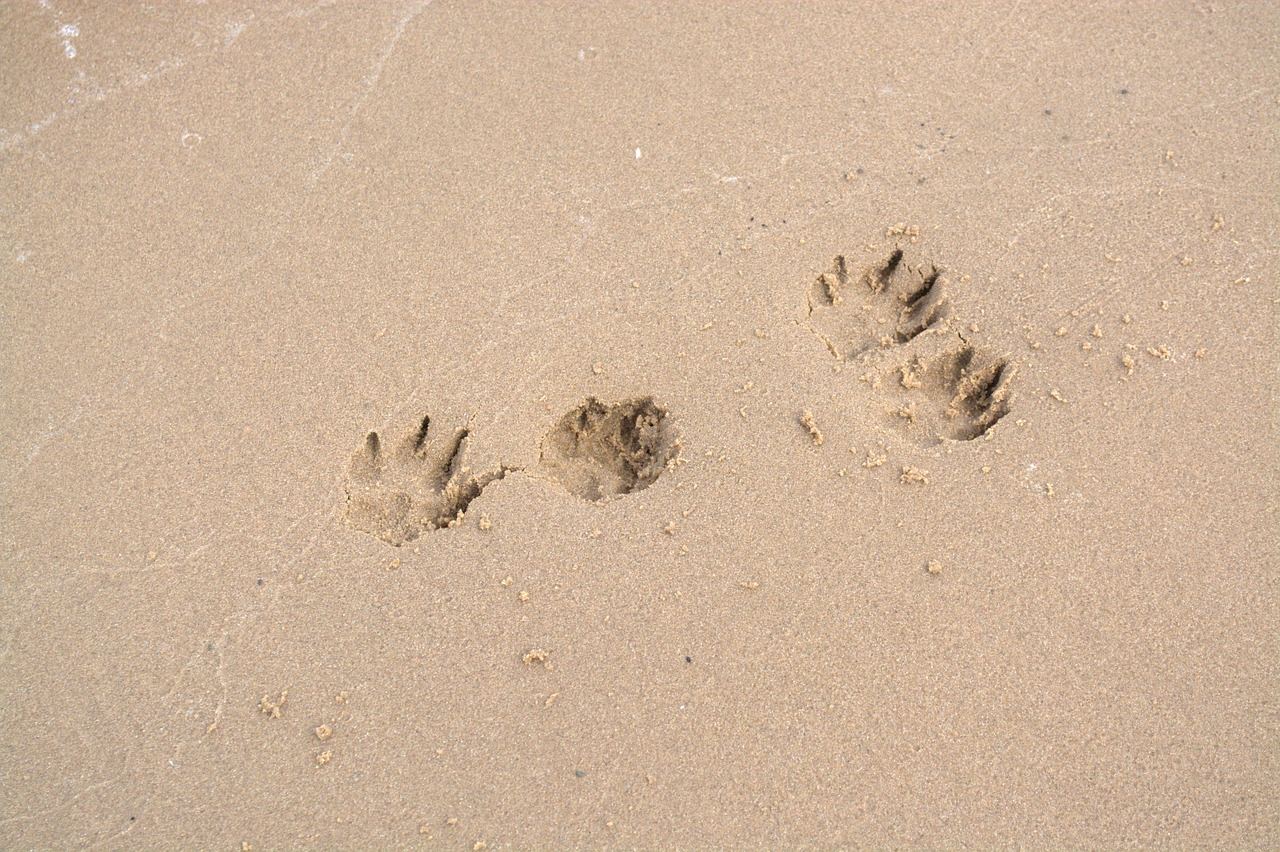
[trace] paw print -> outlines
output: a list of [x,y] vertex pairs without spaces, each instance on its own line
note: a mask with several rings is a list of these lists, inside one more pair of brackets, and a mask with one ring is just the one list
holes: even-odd
[[931,263],[909,264],[901,247],[892,250],[885,259],[855,274],[844,255],[837,256],[827,271],[818,276],[809,293],[809,323],[835,358],[846,360],[872,350],[889,348],[907,343],[927,330],[941,325],[951,315],[947,278]]
[[968,441],[985,435],[1010,409],[1011,383],[1016,370],[1006,358],[987,355],[966,343],[931,354],[916,354],[897,368],[897,380],[884,390],[892,395],[894,407],[888,413],[918,444],[931,445],[947,440]]
[[469,427],[460,427],[446,438],[433,438],[430,417],[425,415],[420,423],[388,446],[376,430],[369,432],[351,458],[347,471],[345,519],[350,526],[396,546],[415,539],[424,532],[457,525],[471,502],[491,483],[515,469],[503,466],[498,469],[477,474],[465,465],[465,459],[470,437]]

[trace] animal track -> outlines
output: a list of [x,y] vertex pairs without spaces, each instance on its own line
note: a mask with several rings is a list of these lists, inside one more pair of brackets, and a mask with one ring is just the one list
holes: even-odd
[[347,471],[345,519],[350,526],[398,547],[419,537],[423,532],[456,525],[460,521],[468,506],[486,486],[518,468],[504,467],[476,475],[464,464],[471,433],[467,427],[459,428],[446,438],[438,439],[430,436],[431,420],[425,415],[417,427],[409,430],[390,447],[385,446],[377,431],[369,432],[351,458]]
[[668,422],[668,412],[648,396],[607,405],[590,396],[586,401],[564,415],[542,441],[540,463],[545,473],[571,493],[587,500],[602,501],[643,489],[655,482],[669,463],[678,456],[679,440]]
[[[919,444],[930,445],[949,440],[966,441],[981,437],[1009,412],[1015,366],[1006,358],[989,355],[977,348],[952,323],[953,308],[949,282],[937,265],[927,261],[912,262],[907,256],[911,246],[895,245],[883,258],[855,274],[847,257],[841,254],[810,286],[808,294],[809,326],[835,358],[847,361],[855,357],[874,369],[863,375],[880,397],[891,399],[885,415]],[[919,230],[896,226],[885,235],[907,234],[914,245]]]
[[936,444],[945,440],[968,441],[983,436],[1010,410],[1010,383],[1017,370],[1005,358],[987,357],[962,340],[960,345],[942,349],[932,354],[917,352],[898,368],[893,390],[898,405],[888,413],[919,444]]
[[845,255],[837,255],[830,268],[813,282],[808,298],[809,324],[835,358],[846,360],[872,350],[888,348],[908,342],[927,330],[940,326],[950,315],[948,281],[933,263],[910,264],[902,247],[896,247],[881,262],[873,264],[855,275]]

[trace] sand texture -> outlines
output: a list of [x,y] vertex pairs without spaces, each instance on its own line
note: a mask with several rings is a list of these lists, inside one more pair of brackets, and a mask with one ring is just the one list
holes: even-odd
[[131,5],[17,1],[0,6],[0,849],[1134,848],[1259,849],[1280,847],[1280,562],[1277,541],[1277,251],[1280,239],[1280,4],[1265,2],[879,4],[233,3]]

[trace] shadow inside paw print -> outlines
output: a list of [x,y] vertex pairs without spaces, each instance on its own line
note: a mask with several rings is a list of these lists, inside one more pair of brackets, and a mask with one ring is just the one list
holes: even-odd
[[492,471],[475,474],[464,464],[471,433],[465,426],[438,440],[432,436],[430,416],[424,416],[420,424],[387,446],[377,431],[369,432],[351,459],[347,471],[345,519],[350,526],[396,546],[418,538],[423,532],[456,525],[462,518],[469,504],[490,484],[515,469],[504,466]]
[[828,270],[820,275],[812,285],[808,299],[810,325],[836,359],[847,360],[872,350],[885,349],[907,343],[924,332],[945,322],[951,312],[947,279],[935,265],[927,262],[909,263],[904,249],[899,247],[892,250],[883,260],[854,274],[845,255],[836,256]]

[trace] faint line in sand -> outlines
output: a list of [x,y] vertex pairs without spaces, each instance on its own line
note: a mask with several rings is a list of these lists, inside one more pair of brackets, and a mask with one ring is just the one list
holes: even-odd
[[433,0],[422,0],[411,7],[398,18],[393,34],[384,43],[378,57],[371,70],[364,78],[364,87],[357,97],[349,116],[339,132],[338,137],[325,160],[311,175],[310,182],[314,185],[322,177],[345,146],[354,122],[367,102],[382,76],[384,69],[394,52],[407,27],[430,5]]

